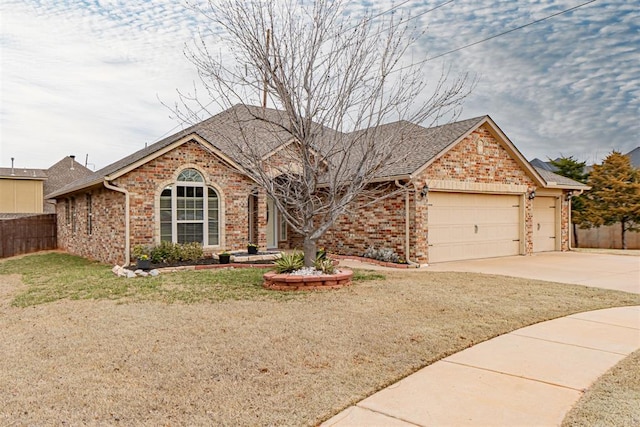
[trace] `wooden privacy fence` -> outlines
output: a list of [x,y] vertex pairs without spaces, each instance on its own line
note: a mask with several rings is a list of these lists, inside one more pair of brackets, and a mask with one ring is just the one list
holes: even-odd
[[[579,247],[584,248],[595,248],[618,249],[622,249],[621,228],[620,223],[608,226],[603,226],[591,229],[577,229]],[[627,249],[640,249],[640,232],[635,232],[627,231],[626,235]],[[575,237],[572,244],[575,246]]]
[[45,214],[0,220],[0,258],[4,258],[12,256],[46,250],[56,249],[57,245],[56,220],[56,214]]

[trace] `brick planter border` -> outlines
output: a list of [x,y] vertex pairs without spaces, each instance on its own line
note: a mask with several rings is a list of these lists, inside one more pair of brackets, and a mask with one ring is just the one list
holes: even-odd
[[337,274],[326,275],[308,276],[285,274],[280,274],[273,272],[263,274],[263,287],[273,290],[286,291],[300,291],[313,290],[338,289],[350,285],[353,274],[352,270],[343,270]]

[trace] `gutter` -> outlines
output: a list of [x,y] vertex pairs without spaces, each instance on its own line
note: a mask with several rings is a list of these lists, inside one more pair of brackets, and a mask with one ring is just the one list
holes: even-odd
[[130,264],[130,199],[128,190],[118,187],[112,184],[108,180],[106,176],[103,183],[106,188],[114,191],[119,192],[125,195],[125,262],[123,266],[124,268]]
[[420,264],[413,262],[409,260],[410,248],[410,223],[409,200],[409,189],[408,185],[401,185],[396,178],[395,183],[396,186],[405,190],[405,250],[406,260],[409,265],[415,266],[419,268]]

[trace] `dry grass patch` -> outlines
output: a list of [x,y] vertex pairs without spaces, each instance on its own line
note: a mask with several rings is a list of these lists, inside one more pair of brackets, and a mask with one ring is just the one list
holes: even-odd
[[636,351],[616,365],[595,382],[583,396],[576,405],[567,415],[561,426],[565,427],[592,426],[610,426],[631,427],[640,426],[640,351]]
[[[36,269],[48,270],[41,265],[22,277],[29,287],[0,299],[0,416],[0,423],[95,425],[122,423],[126,425],[312,425],[424,366],[478,342],[530,324],[567,314],[615,306],[640,304],[640,295],[522,279],[460,273],[394,272],[382,277],[358,271],[360,281],[348,288],[330,292],[288,293],[264,291],[237,269],[224,279],[207,272],[186,272],[163,275],[156,286],[151,281],[148,288],[132,288],[134,282],[145,283],[145,279],[124,279],[86,284],[80,278],[64,282],[64,277],[77,275],[72,270],[56,279],[43,277]],[[95,264],[90,268],[78,261],[79,276],[93,277],[94,271],[109,268]],[[16,266],[0,264],[0,282],[4,281]],[[60,288],[54,294],[63,297],[45,304],[49,287]],[[167,298],[167,293],[183,290],[194,298]],[[30,295],[38,305],[14,303],[23,295]],[[86,289],[86,294],[76,292],[77,288]],[[213,292],[206,287],[223,289]]]

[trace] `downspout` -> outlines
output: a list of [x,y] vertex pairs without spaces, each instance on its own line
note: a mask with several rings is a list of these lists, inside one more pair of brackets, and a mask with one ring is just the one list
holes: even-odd
[[405,248],[406,260],[408,264],[413,266],[420,267],[420,265],[414,262],[410,261],[409,257],[410,251],[410,215],[409,206],[410,202],[409,197],[409,189],[408,185],[400,185],[399,180],[395,180],[395,184],[396,186],[405,190]]
[[130,199],[128,190],[112,185],[106,178],[103,183],[106,188],[114,191],[119,192],[125,195],[125,262],[123,266],[124,268],[130,264]]

